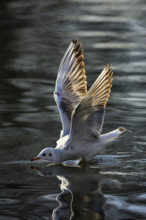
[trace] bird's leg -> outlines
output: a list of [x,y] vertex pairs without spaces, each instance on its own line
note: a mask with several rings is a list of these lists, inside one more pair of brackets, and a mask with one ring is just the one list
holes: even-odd
[[86,161],[86,160],[82,158],[83,159],[80,159],[77,165],[84,167],[86,164],[87,166],[88,161]]

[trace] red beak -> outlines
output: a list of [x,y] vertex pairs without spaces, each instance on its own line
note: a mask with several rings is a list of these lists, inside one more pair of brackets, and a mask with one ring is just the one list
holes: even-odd
[[35,157],[30,160],[32,161],[37,160],[41,158],[38,157]]

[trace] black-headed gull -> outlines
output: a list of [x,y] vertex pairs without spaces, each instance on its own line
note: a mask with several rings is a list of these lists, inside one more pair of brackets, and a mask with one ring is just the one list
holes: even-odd
[[87,83],[86,79],[84,63],[83,58],[83,50],[79,48],[81,47],[77,40],[73,40],[70,44],[65,53],[61,61],[58,72],[54,94],[54,97],[58,107],[62,123],[62,129],[56,148],[46,148],[41,151],[38,156],[33,158],[32,161],[35,160],[40,159],[57,162],[63,162],[63,161],[80,159],[82,160],[89,161],[98,154],[108,145],[114,142],[126,129],[122,127],[117,128],[117,129],[105,134],[101,134],[102,129],[104,121],[105,109],[111,90],[112,76],[113,75],[111,66],[107,65],[103,70],[87,93]]

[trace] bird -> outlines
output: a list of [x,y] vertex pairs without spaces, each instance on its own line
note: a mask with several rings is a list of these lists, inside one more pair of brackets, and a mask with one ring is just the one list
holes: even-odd
[[88,162],[92,160],[95,156],[99,154],[109,145],[116,141],[121,134],[127,130],[123,127],[120,127],[108,133],[102,134],[102,130],[104,122],[104,118],[106,109],[106,105],[110,95],[112,84],[113,76],[113,72],[112,65],[107,64],[95,81],[89,90],[87,92],[87,84],[84,61],[83,50],[80,44],[77,39],[73,39],[69,45],[63,57],[59,66],[58,73],[55,86],[54,97],[56,103],[59,111],[62,124],[62,130],[60,133],[60,138],[56,141],[57,145],[55,148],[48,147],[44,149],[35,157],[31,159],[31,161],[40,160],[46,160],[52,162],[61,163],[65,161],[74,160],[79,160],[79,162]]

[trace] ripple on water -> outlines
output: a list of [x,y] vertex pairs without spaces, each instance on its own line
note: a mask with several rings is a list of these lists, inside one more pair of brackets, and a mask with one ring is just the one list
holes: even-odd
[[[108,216],[110,215],[110,211],[112,214],[113,209],[115,209],[123,215],[129,215],[129,217],[131,217],[133,216],[135,220],[135,216],[140,217],[146,217],[146,209],[145,200],[143,200],[143,194],[134,194],[132,195],[125,195],[121,196],[109,195],[105,195],[106,200],[106,204],[105,207],[107,207]],[[137,201],[137,196],[140,199],[138,200]]]
[[[146,7],[145,0],[79,0],[61,1],[35,0],[23,1],[10,0],[1,2],[0,12],[1,18],[0,27],[2,28],[1,37],[1,49],[0,62],[1,66],[0,93],[0,109],[1,115],[0,122],[0,145],[1,155],[0,169],[1,173],[0,219],[5,220],[30,219],[51,219],[52,213],[59,214],[63,213],[67,214],[72,207],[77,209],[73,218],[87,215],[83,219],[90,218],[89,213],[96,214],[97,219],[104,208],[105,216],[100,218],[105,220],[130,219],[146,219],[146,196],[145,192],[146,186],[146,176],[145,171],[146,159],[145,150],[146,142],[145,133],[146,115],[145,111],[146,107],[145,90],[146,79],[145,75],[146,67],[146,46],[145,41]],[[88,169],[76,167],[58,167],[50,166],[48,170],[40,171],[44,164],[31,163],[28,159],[34,156],[45,147],[55,146],[61,127],[58,111],[53,98],[53,93],[58,66],[61,58],[68,44],[74,38],[78,38],[83,45],[89,87],[96,78],[100,70],[108,63],[113,63],[114,77],[112,92],[107,107],[107,111],[104,129],[109,131],[119,126],[126,127],[126,131],[118,142],[107,148],[103,155],[98,156],[93,164]],[[36,168],[31,166],[39,166],[38,173]],[[74,197],[68,202],[70,195]],[[101,180],[102,184],[96,184]],[[60,180],[56,179],[59,174]],[[106,199],[104,206],[104,195]],[[65,184],[65,179],[69,184]]]

